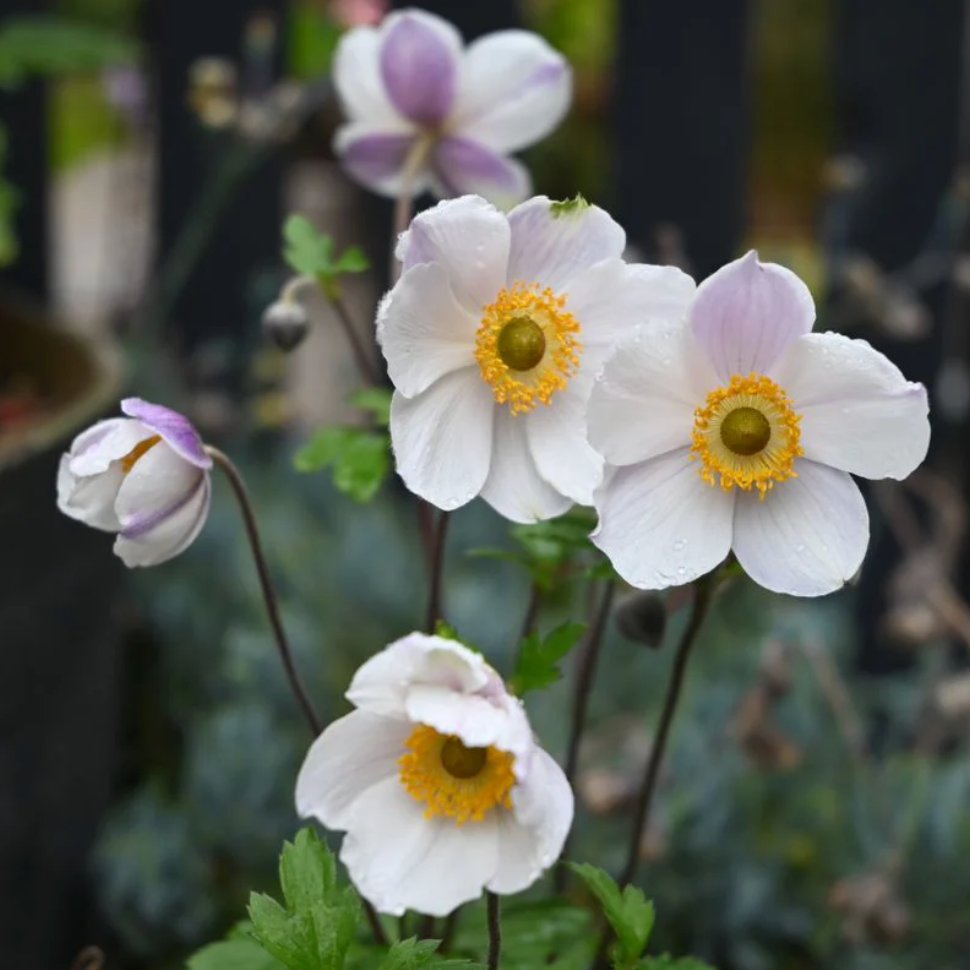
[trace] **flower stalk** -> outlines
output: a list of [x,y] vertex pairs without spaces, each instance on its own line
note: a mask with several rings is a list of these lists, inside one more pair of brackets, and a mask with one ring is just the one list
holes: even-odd
[[487,962],[488,970],[498,970],[501,952],[501,920],[499,895],[491,892],[486,892],[487,908],[487,916],[489,943]]

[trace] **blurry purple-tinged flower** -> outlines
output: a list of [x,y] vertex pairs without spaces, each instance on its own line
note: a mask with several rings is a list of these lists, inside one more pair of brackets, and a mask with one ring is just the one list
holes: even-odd
[[185,417],[167,408],[130,397],[121,402],[121,409],[128,417],[101,421],[79,435],[61,460],[57,479],[58,506],[65,514],[95,528],[117,533],[114,550],[128,567],[156,565],[172,558],[189,546],[204,526],[210,505],[210,470],[212,463],[195,428]]
[[465,48],[461,37],[449,22],[420,10],[411,9],[390,15],[379,27],[359,27],[344,35],[335,54],[334,79],[348,121],[336,133],[335,150],[352,178],[381,195],[394,196],[429,191],[441,198],[476,193],[499,205],[510,206],[530,195],[531,178],[523,165],[508,156],[545,137],[556,127],[570,104],[572,85],[571,69],[565,59],[539,36],[522,30],[499,31],[481,38]]
[[102,72],[102,81],[105,97],[108,103],[123,113],[131,127],[142,128],[147,124],[148,98],[147,86],[144,72],[134,64],[112,66]]
[[343,27],[348,28],[378,24],[386,15],[388,7],[387,0],[332,0],[330,7],[331,16]]

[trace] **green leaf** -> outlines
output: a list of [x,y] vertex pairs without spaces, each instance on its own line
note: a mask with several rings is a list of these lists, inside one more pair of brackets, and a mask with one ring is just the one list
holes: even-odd
[[359,916],[359,902],[353,890],[338,885],[334,860],[328,848],[311,830],[303,829],[294,842],[285,844],[280,858],[280,879],[285,906],[266,894],[252,893],[249,908],[253,937],[289,970],[342,970],[348,949],[353,940]]
[[642,890],[634,886],[626,886],[622,891],[606,872],[592,865],[570,863],[570,868],[577,873],[601,904],[605,915],[617,937],[618,951],[613,954],[615,964],[624,967],[632,966],[643,953],[654,925],[655,915],[653,904],[645,899]]
[[538,634],[532,633],[523,640],[520,648],[518,660],[512,680],[512,686],[516,693],[522,694],[528,691],[546,687],[560,679],[562,675],[559,664],[576,643],[586,627],[585,623],[567,622],[553,629],[543,640]]
[[283,228],[283,235],[286,243],[283,254],[285,260],[296,273],[311,276],[321,274],[328,275],[332,274],[332,262],[333,240],[329,236],[319,233],[308,219],[299,215],[291,215],[286,221]]
[[319,471],[329,466],[333,466],[333,480],[336,488],[362,503],[372,500],[390,471],[389,436],[385,431],[343,426],[327,426],[317,430],[308,442],[294,454],[294,466],[299,472],[310,473]]
[[186,964],[186,970],[284,970],[285,965],[264,949],[255,939],[231,939],[206,945],[190,957]]
[[430,963],[441,941],[435,940],[419,940],[413,937],[398,942],[392,945],[385,958],[380,965],[379,970],[418,970]]
[[544,591],[553,587],[567,565],[577,556],[592,551],[593,547],[588,537],[595,525],[595,517],[590,510],[577,508],[556,519],[532,524],[515,526],[509,531],[512,537],[523,550],[523,563],[535,583]]
[[693,957],[674,958],[668,954],[657,956],[650,956],[636,963],[636,970],[715,970],[710,965]]
[[357,273],[367,271],[370,267],[370,263],[367,257],[361,248],[357,246],[349,246],[341,255],[334,264],[333,269],[336,273]]
[[356,391],[348,398],[349,403],[371,415],[375,424],[380,427],[388,427],[389,421],[392,391],[386,388],[369,387]]

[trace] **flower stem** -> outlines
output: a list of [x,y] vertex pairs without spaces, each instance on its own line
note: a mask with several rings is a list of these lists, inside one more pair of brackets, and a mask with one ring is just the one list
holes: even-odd
[[426,158],[433,144],[433,139],[425,137],[417,140],[404,162],[400,190],[395,200],[391,246],[391,284],[395,282],[402,268],[395,263],[395,250],[399,236],[408,228],[413,212],[415,178]]
[[489,944],[487,962],[487,970],[497,970],[500,961],[501,941],[500,899],[498,895],[492,892],[486,892]]
[[225,474],[232,488],[241,512],[259,580],[268,617],[291,689],[314,736],[318,736],[322,730],[322,726],[311,704],[297,672],[282,624],[276,592],[272,584],[264,554],[253,507],[242,474],[228,456],[215,447],[206,445],[205,450]]
[[[227,455],[213,446],[206,445],[205,450],[226,475],[239,505],[260,583],[267,612],[281,658],[292,690],[314,737],[321,733],[322,727],[312,706],[297,672],[282,624],[277,597],[271,581],[262,546],[253,508],[242,474]],[[379,917],[369,902],[362,897],[361,901],[376,942],[381,945],[387,945],[388,941]]]
[[443,954],[447,953],[450,949],[453,942],[461,911],[460,905],[450,913],[446,918],[442,932],[442,937],[439,952]]
[[[570,732],[564,771],[569,785],[573,788],[577,769],[580,744],[586,723],[589,699],[591,694],[598,659],[615,593],[615,582],[609,581],[603,591],[593,624],[586,639],[579,661],[574,688]],[[558,894],[564,890],[568,869],[560,862],[553,874],[554,891]],[[563,848],[561,859],[565,859],[568,854],[568,836]]]
[[334,285],[324,285],[321,289],[338,319],[351,348],[358,371],[364,383],[371,386],[378,387],[382,384],[382,378],[365,346],[343,299],[338,286]]
[[534,631],[541,603],[542,591],[538,584],[533,582],[531,586],[529,600],[520,635],[520,641],[524,639]]
[[617,883],[622,887],[630,883],[636,875],[640,856],[640,844],[643,831],[649,820],[649,814],[668,737],[681,692],[688,660],[708,610],[714,586],[715,574],[711,573],[696,582],[694,599],[690,616],[679,643],[665,697],[656,736],[653,742],[637,800],[626,863]]
[[429,633],[433,633],[437,622],[441,617],[442,610],[441,603],[441,593],[445,544],[450,517],[446,511],[441,511],[433,535],[430,553],[428,601],[425,628]]

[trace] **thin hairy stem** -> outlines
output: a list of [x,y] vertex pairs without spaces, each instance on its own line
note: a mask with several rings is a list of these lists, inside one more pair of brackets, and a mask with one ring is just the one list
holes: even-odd
[[450,950],[456,932],[461,911],[460,905],[448,915],[445,921],[442,933],[441,943],[438,952],[444,954]]
[[441,603],[444,555],[445,544],[450,516],[445,510],[439,514],[436,526],[434,530],[430,553],[428,598],[425,627],[429,633],[433,633],[437,622],[442,617],[442,607]]
[[500,902],[498,895],[491,892],[486,892],[487,906],[487,915],[489,944],[487,962],[488,970],[496,970],[499,966],[502,940],[501,935]]
[[378,387],[382,384],[382,378],[355,325],[337,285],[326,285],[321,288],[325,296],[338,319],[353,353],[355,363],[361,378],[368,385]]
[[[577,769],[580,745],[587,719],[589,699],[592,691],[596,668],[615,593],[615,582],[609,581],[604,588],[592,625],[589,630],[579,658],[574,685],[569,737],[564,771],[569,785],[573,788]],[[568,871],[561,860],[553,875],[553,886],[557,894],[564,890]],[[563,861],[568,855],[568,836],[562,852]]]
[[252,504],[242,475],[230,458],[217,448],[207,445],[205,450],[224,473],[232,488],[242,515],[248,540],[256,568],[267,613],[279,653],[293,693],[308,725],[314,736],[321,734],[322,726],[312,706],[296,669],[294,661],[282,624],[277,596],[270,577]]

